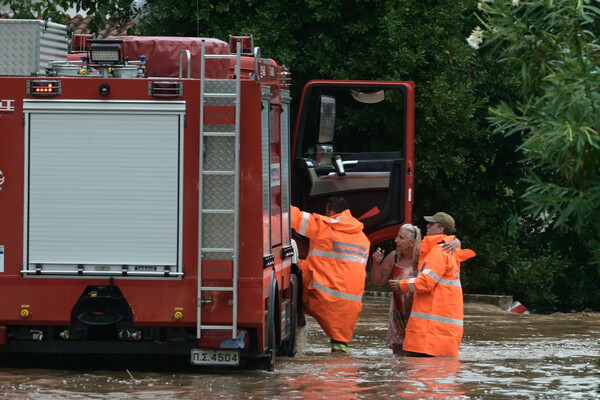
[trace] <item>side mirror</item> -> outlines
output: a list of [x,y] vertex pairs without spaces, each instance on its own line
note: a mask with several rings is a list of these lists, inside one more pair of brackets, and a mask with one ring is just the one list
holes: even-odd
[[336,101],[334,97],[326,95],[322,95],[320,98],[320,113],[319,134],[318,143],[331,143],[333,140],[335,126],[336,110]]
[[333,150],[333,146],[320,144],[315,147],[317,147],[316,158],[317,166],[322,167],[330,167],[332,164]]

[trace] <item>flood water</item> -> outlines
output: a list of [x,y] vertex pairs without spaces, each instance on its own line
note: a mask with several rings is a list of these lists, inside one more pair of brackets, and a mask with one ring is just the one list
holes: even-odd
[[330,352],[329,341],[313,319],[309,318],[302,352],[294,358],[278,357],[275,372],[257,371],[204,370],[196,372],[150,372],[128,368],[90,371],[55,369],[17,368],[0,368],[0,399],[285,399],[358,399],[373,398],[430,399],[600,399],[600,313],[586,313],[539,315],[523,315],[506,312],[494,306],[482,304],[465,304],[465,332],[459,358],[407,358],[396,356],[383,344],[387,327],[388,299],[365,298],[364,308],[348,355]]

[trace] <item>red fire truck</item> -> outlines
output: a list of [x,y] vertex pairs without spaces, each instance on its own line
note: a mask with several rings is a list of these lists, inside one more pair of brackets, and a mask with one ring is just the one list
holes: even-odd
[[[373,243],[394,237],[400,224],[410,221],[413,189],[413,127],[414,85],[409,82],[311,81],[304,89],[292,135],[288,69],[262,56],[249,37],[233,37],[229,44],[215,39],[160,37],[123,37],[106,40],[71,40],[80,47],[67,51],[66,26],[35,20],[1,20],[0,29],[0,213],[0,357],[19,357],[26,354],[163,355],[187,357],[193,365],[239,365],[248,360],[259,360],[272,370],[276,355],[295,355],[298,279],[291,269],[298,255],[290,228],[290,202],[307,211],[323,212],[326,199],[333,195],[345,196]],[[372,107],[384,108],[385,120],[373,120]]]

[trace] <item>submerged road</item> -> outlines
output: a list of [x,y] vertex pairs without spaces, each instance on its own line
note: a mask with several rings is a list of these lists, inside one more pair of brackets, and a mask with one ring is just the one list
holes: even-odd
[[307,399],[321,398],[334,399],[400,398],[408,399],[600,399],[600,313],[585,313],[538,315],[523,315],[510,313],[491,305],[474,303],[465,305],[465,332],[459,358],[408,358],[395,356],[384,345],[389,299],[365,298],[364,309],[358,324],[349,354],[331,354],[328,340],[314,320],[309,318],[302,352],[293,358],[278,357],[275,372],[249,371],[148,372],[129,368],[123,365],[114,370],[73,371],[60,369],[0,368],[0,399]]

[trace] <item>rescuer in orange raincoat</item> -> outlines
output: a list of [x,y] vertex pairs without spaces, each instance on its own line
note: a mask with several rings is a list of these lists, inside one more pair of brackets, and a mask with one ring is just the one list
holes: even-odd
[[442,245],[455,239],[451,235],[455,229],[454,219],[446,213],[439,212],[432,216],[426,216],[425,220],[429,222],[427,226],[427,235],[421,243],[421,251],[419,259],[419,275],[415,278],[388,281],[393,290],[409,291],[414,292],[413,304],[402,349],[417,355],[446,356],[459,356],[458,350],[463,336],[463,297],[460,279],[460,262],[475,256],[473,250],[463,249],[456,249],[454,254],[443,251]]
[[326,207],[326,216],[304,212],[293,206],[291,208],[291,226],[297,233],[310,239],[310,245],[306,260],[299,260],[302,277],[304,311],[315,318],[332,341],[332,351],[348,352],[347,346],[351,339],[362,308],[362,297],[364,290],[366,275],[366,265],[369,254],[370,242],[362,230],[364,225],[350,214],[348,204],[342,197],[329,198]]

